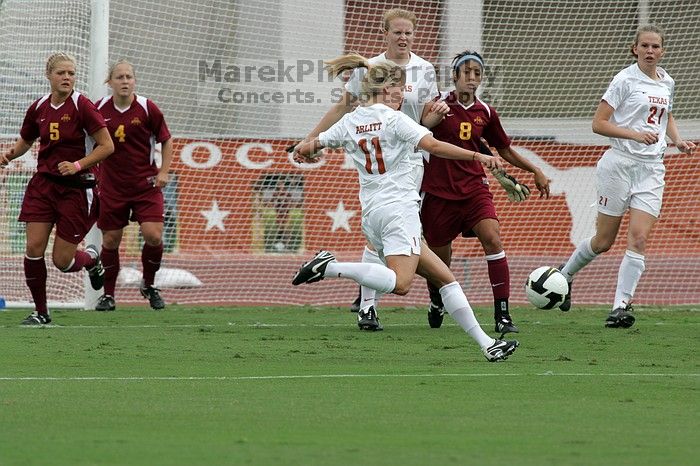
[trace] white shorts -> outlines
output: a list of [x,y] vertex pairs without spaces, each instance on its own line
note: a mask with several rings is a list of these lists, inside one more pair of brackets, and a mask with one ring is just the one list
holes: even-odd
[[658,218],[661,211],[663,194],[665,183],[664,179],[666,170],[663,162],[641,162],[621,155],[612,149],[608,149],[597,163],[596,172],[596,185],[598,200],[598,212],[611,216],[620,217],[630,208],[640,210]]
[[405,203],[392,203],[373,210],[362,218],[362,230],[369,243],[373,245],[381,257],[397,255],[419,255],[421,242],[421,227],[418,203],[414,201]]
[[420,165],[415,165],[412,171],[412,174],[415,181],[417,192],[421,193],[422,180],[424,175],[424,167],[421,163]]

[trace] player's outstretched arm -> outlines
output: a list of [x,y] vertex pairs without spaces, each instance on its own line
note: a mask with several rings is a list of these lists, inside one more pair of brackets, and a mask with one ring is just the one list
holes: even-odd
[[7,152],[3,154],[0,154],[0,168],[3,168],[9,164],[13,160],[20,157],[30,149],[33,141],[29,142],[19,137],[14,146]]
[[[540,197],[550,198],[550,181],[545,175],[543,171],[521,155],[516,150],[509,146],[509,147],[501,149],[497,149],[498,154],[511,165],[529,172],[533,174],[536,187],[540,193]],[[526,199],[529,195],[530,190],[526,185],[519,183],[527,192]]]
[[435,139],[431,134],[427,134],[418,142],[418,147],[429,152],[430,154],[448,159],[457,160],[472,161],[476,160],[489,169],[503,170],[502,162],[497,158],[472,151],[464,149],[454,145]]
[[[528,169],[534,173],[539,171],[540,181],[546,183],[547,198],[549,194],[549,181],[538,168],[531,164],[510,148],[510,147],[500,150],[490,147],[488,143],[484,138],[480,138],[480,152],[495,157],[494,150],[501,155],[505,154],[504,159],[508,160],[511,164],[520,168]],[[491,170],[492,174],[506,192],[508,197],[511,202],[521,202],[526,200],[530,195],[530,190],[528,186],[519,182],[516,178],[502,170]],[[537,172],[535,175],[537,180],[538,175]],[[540,191],[542,198],[542,189]]]
[[320,155],[319,153],[325,146],[322,145],[317,137],[316,137],[311,140],[302,142],[296,145],[294,151],[294,160],[298,163],[312,163],[317,162],[317,160]]

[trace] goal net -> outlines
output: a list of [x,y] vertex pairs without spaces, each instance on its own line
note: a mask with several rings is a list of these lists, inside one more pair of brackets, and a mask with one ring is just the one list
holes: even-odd
[[[326,78],[321,61],[351,50],[369,57],[385,51],[380,14],[386,9],[399,6],[415,12],[418,18],[413,51],[436,65],[442,90],[450,87],[449,63],[455,54],[468,48],[481,51],[487,66],[480,97],[497,108],[516,149],[543,169],[552,182],[552,197],[511,205],[497,184],[492,184],[504,244],[511,269],[512,302],[526,303],[523,285],[528,272],[541,265],[560,265],[581,240],[594,234],[595,209],[594,168],[608,141],[592,134],[589,123],[602,94],[615,73],[632,62],[628,49],[638,25],[651,19],[667,31],[667,51],[662,63],[677,82],[673,111],[684,138],[700,141],[700,82],[696,49],[700,38],[700,15],[695,1],[599,0],[549,2],[516,0],[408,1],[301,0],[221,1],[150,0],[142,2],[110,0],[109,59],[127,58],[135,65],[138,93],[154,100],[163,110],[176,142],[171,184],[166,187],[165,257],[156,281],[168,303],[297,304],[350,304],[358,290],[346,280],[326,280],[314,286],[291,287],[291,278],[300,264],[320,248],[332,250],[341,261],[359,261],[364,246],[355,171],[340,152],[315,165],[295,166],[284,149],[306,134],[338,97],[343,83]],[[65,50],[78,57],[78,89],[84,90],[91,50],[88,43],[91,2],[74,0],[0,0],[0,108],[0,151],[8,149],[17,136],[25,110],[32,101],[49,90],[43,74],[44,59],[53,51]],[[700,303],[700,205],[695,183],[700,164],[698,154],[686,158],[671,147],[666,156],[667,173],[663,212],[647,247],[645,272],[634,299],[639,304]],[[27,154],[0,173],[0,295],[10,302],[30,302],[22,269],[24,233],[16,219],[26,183],[33,170],[35,154]],[[614,294],[618,266],[626,245],[626,219],[615,247],[578,274],[575,301],[581,303],[610,303]],[[483,251],[476,239],[458,239],[454,244],[453,270],[472,303],[490,303],[492,298]],[[141,240],[134,225],[127,228],[120,252],[122,269],[116,292],[117,303],[144,303],[138,293]],[[62,274],[49,265],[49,300],[57,302],[81,302],[84,281],[78,274]],[[386,305],[426,306],[427,295],[423,281],[419,279],[406,297],[385,297]],[[509,171],[533,188],[532,176],[512,167]]]

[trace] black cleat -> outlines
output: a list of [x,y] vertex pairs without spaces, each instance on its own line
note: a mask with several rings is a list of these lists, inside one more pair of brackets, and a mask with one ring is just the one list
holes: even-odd
[[154,310],[160,310],[165,308],[165,304],[162,298],[159,294],[160,290],[152,285],[147,286],[146,287],[142,281],[140,288],[140,292],[144,298],[149,300],[150,307]]
[[52,320],[49,314],[39,314],[35,312],[25,318],[21,323],[21,325],[29,326],[33,326],[44,325],[49,324]]
[[292,284],[296,286],[303,283],[313,283],[321,280],[325,277],[323,276],[328,263],[336,260],[333,254],[327,251],[321,250],[309,261],[303,264],[292,280]]
[[606,319],[605,323],[605,327],[610,328],[628,328],[632,326],[635,321],[635,317],[631,313],[633,310],[632,306],[629,304],[624,307],[620,307],[614,310],[610,313]]
[[517,326],[515,326],[509,314],[505,314],[498,317],[495,324],[495,332],[500,334],[501,338],[507,333],[519,333],[519,330]]
[[94,290],[99,290],[103,287],[104,283],[104,277],[105,273],[100,257],[100,253],[95,245],[88,245],[85,250],[96,262],[92,267],[86,269],[88,273],[91,285]]
[[438,306],[432,302],[431,302],[429,306],[428,315],[428,320],[430,328],[440,328],[443,322],[445,312],[444,307]]
[[115,306],[115,302],[114,298],[110,295],[102,295],[98,300],[94,310],[99,311],[114,311],[116,307]]
[[364,310],[360,310],[358,313],[358,326],[361,330],[374,331],[382,331],[383,327],[380,323],[374,306],[370,306],[370,307]]
[[489,347],[483,349],[483,353],[487,360],[490,362],[504,361],[516,350],[520,343],[516,340],[509,341],[501,340],[495,340],[495,343]]
[[[571,296],[572,282],[568,282],[568,290],[564,300],[559,306],[559,309],[564,312],[568,312],[570,310],[571,306]],[[565,265],[565,263],[559,266],[557,270],[561,271]]]

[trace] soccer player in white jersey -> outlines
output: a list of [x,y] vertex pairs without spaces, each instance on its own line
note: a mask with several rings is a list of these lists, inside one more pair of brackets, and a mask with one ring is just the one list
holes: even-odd
[[[405,80],[405,68],[390,62],[370,64],[362,56],[348,55],[327,62],[331,75],[362,66],[368,69],[362,81],[361,94],[364,99],[359,107],[312,140],[302,143],[297,150],[297,162],[314,161],[313,155],[324,147],[343,147],[353,160],[359,176],[363,232],[368,241],[385,261],[387,266],[370,263],[340,263],[329,251],[321,251],[311,260],[303,265],[293,279],[292,284],[312,283],[327,278],[347,278],[379,292],[406,295],[416,273],[430,280],[438,287],[446,309],[467,333],[476,340],[488,361],[504,360],[519,346],[517,341],[494,340],[482,330],[460,286],[449,269],[427,246],[421,238],[421,226],[419,214],[419,197],[411,159],[415,145],[436,155],[459,160],[478,160],[488,167],[500,168],[501,160],[435,140],[429,130],[397,110],[402,103]],[[372,306],[368,313],[375,312]]]
[[[416,122],[420,122],[423,111],[432,108],[434,97],[439,95],[436,82],[436,74],[433,65],[411,51],[417,19],[415,14],[403,9],[395,8],[387,10],[383,13],[382,22],[386,45],[386,51],[367,60],[370,65],[388,60],[404,67],[406,74],[406,82],[404,90],[404,98],[400,110]],[[345,91],[339,101],[328,111],[317,125],[309,134],[305,140],[310,140],[327,129],[355,107],[359,96],[362,80],[366,72],[365,68],[356,68],[345,86]],[[358,322],[362,320],[362,313],[375,304],[375,291],[369,288],[361,288],[360,295],[353,304],[352,311],[360,311]],[[420,187],[423,171],[423,151],[415,151],[410,154],[410,159],[417,181],[416,185]],[[384,263],[369,243],[363,252],[362,261],[379,264]],[[367,330],[376,330],[380,328],[378,322],[376,326],[360,327]]]
[[[593,118],[592,128],[595,133],[610,137],[611,145],[598,162],[596,170],[596,182],[598,202],[596,234],[580,243],[569,259],[560,269],[571,284],[575,274],[599,255],[609,250],[617,236],[623,215],[629,209],[629,227],[626,251],[619,268],[617,286],[612,309],[605,322],[605,326],[611,328],[629,328],[635,323],[631,304],[637,284],[645,268],[645,247],[653,227],[660,215],[664,185],[665,166],[663,162],[667,135],[681,152],[690,154],[696,145],[681,138],[672,113],[675,82],[658,64],[664,54],[664,33],[657,26],[649,25],[638,28],[631,50],[637,61],[621,71],[614,77],[602,99]],[[571,307],[570,292],[560,309],[567,312]]]

